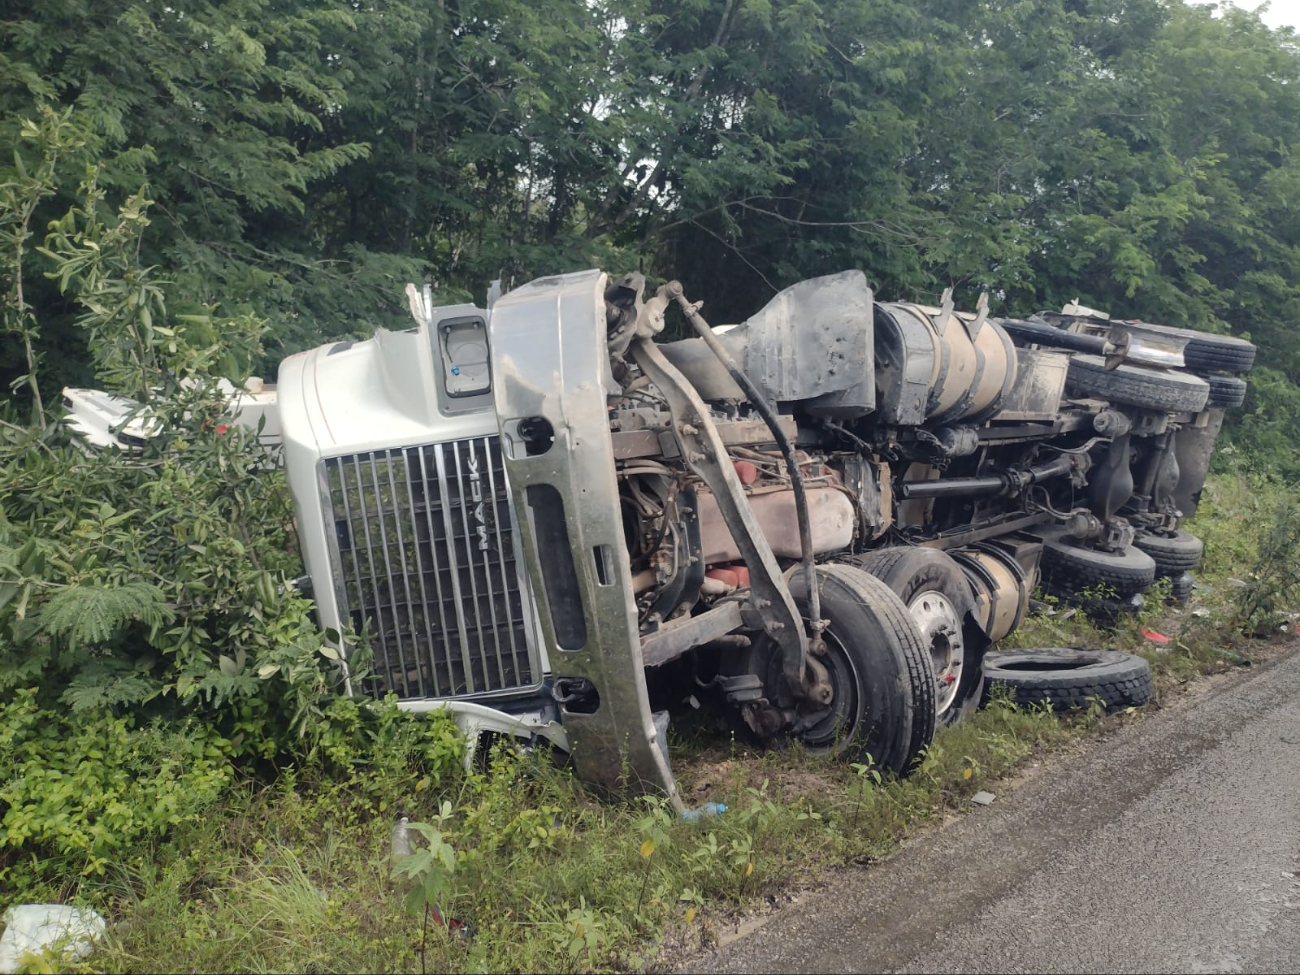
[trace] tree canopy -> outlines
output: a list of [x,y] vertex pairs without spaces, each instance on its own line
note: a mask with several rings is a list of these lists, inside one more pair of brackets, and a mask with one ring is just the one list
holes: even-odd
[[99,209],[86,220],[116,221],[131,198],[149,202],[138,262],[167,284],[170,315],[207,316],[211,330],[250,314],[269,322],[260,370],[269,375],[284,353],[402,321],[404,282],[429,276],[443,298],[483,297],[489,283],[598,265],[678,278],[728,320],[745,316],[795,279],[859,266],[882,297],[933,300],[950,285],[966,303],[987,288],[996,311],[1021,314],[1076,298],[1126,317],[1250,336],[1265,350],[1236,438],[1245,454],[1285,465],[1300,424],[1300,345],[1291,338],[1300,312],[1300,224],[1293,201],[1300,178],[1300,47],[1291,29],[1271,30],[1252,13],[1165,0],[321,0],[11,0],[0,15],[0,200],[37,202],[4,207],[6,325],[0,355],[11,411],[32,410],[31,362],[48,392],[94,374],[85,301],[50,278],[62,221],[73,204]]

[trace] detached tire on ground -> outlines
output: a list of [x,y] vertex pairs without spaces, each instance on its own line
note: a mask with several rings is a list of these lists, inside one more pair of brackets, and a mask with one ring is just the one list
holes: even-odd
[[946,552],[928,548],[901,546],[872,552],[846,560],[887,584],[900,598],[919,627],[935,673],[938,721],[940,725],[951,725],[978,707],[983,689],[982,659],[988,642],[973,619],[975,604],[974,592],[961,566]]
[[1103,357],[1078,353],[1070,359],[1066,382],[1075,395],[1096,396],[1117,403],[1163,412],[1198,412],[1206,406],[1209,394],[1209,384],[1202,378],[1183,371],[1154,369],[1125,363],[1110,371],[1106,370]]
[[1074,708],[1087,709],[1095,698],[1100,700],[1107,712],[1144,704],[1152,699],[1152,685],[1149,664],[1140,657],[1116,651],[1066,648],[1043,648],[1025,650],[989,652],[985,660],[986,679],[990,689],[1000,686],[1010,688],[1013,702],[1024,707],[1040,706],[1045,701],[1054,711],[1066,711]]
[[1215,407],[1233,408],[1241,406],[1244,402],[1248,386],[1246,382],[1234,376],[1209,375],[1204,377],[1210,388],[1206,406]]
[[1156,563],[1151,555],[1132,546],[1120,552],[1108,552],[1087,548],[1077,544],[1061,528],[1045,531],[1041,568],[1042,579],[1048,587],[1059,592],[1070,594],[1104,585],[1121,597],[1132,596],[1143,592],[1154,583],[1157,573]]
[[[906,605],[886,584],[854,566],[833,564],[817,567],[821,617],[830,622],[823,635],[828,650],[816,659],[826,668],[835,697],[823,716],[809,704],[796,702],[782,679],[780,650],[769,638],[757,637],[740,662],[744,671],[761,676],[771,702],[782,707],[797,707],[807,726],[794,735],[810,754],[862,758],[869,755],[878,767],[905,774],[934,736],[936,720],[935,679],[928,651]],[[790,588],[800,612],[806,617],[809,611],[805,573],[796,570],[790,579]]]
[[1182,530],[1178,530],[1168,534],[1139,534],[1133,545],[1153,558],[1158,576],[1177,576],[1184,572],[1195,568],[1201,563],[1204,552],[1204,544],[1200,538]]

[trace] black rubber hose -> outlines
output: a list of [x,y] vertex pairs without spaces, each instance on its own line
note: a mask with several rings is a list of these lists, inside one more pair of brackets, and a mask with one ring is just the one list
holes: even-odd
[[1103,337],[1071,332],[1045,324],[1013,319],[999,319],[998,322],[1007,333],[1018,340],[1100,355],[1108,355],[1113,349],[1107,339]]
[[811,536],[810,519],[804,482],[793,452],[793,447],[781,427],[774,412],[761,393],[721,343],[709,324],[685,297],[682,285],[677,280],[666,284],[666,294],[677,302],[694,328],[742,391],[768,427],[780,449],[791,479],[800,538],[802,558],[809,594],[809,608],[814,628],[813,639],[820,639],[820,600],[815,575],[815,561]]

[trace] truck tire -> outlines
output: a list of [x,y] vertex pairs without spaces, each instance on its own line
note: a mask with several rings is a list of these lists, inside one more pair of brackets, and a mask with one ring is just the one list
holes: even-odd
[[1199,333],[1202,337],[1191,340],[1184,351],[1184,362],[1189,369],[1204,370],[1220,370],[1237,374],[1249,372],[1256,358],[1256,348],[1252,343],[1229,336],[1211,336]]
[[1061,592],[1072,593],[1102,585],[1112,588],[1120,598],[1142,593],[1152,585],[1156,577],[1156,563],[1149,554],[1131,546],[1120,552],[1105,552],[1076,545],[1060,528],[1044,534],[1044,544],[1041,565],[1042,578],[1049,587]]
[[[817,660],[826,668],[835,696],[826,715],[792,736],[812,755],[849,757],[859,761],[869,756],[878,767],[903,775],[932,740],[936,725],[935,676],[919,629],[901,599],[884,583],[854,566],[832,564],[817,567],[822,618],[829,622],[823,635],[828,651]],[[748,672],[762,675],[769,699],[782,706],[794,705],[782,679],[780,652],[772,641],[760,636],[749,650]],[[808,614],[807,586],[802,571],[792,573],[789,586],[801,613]]]
[[1106,371],[1104,359],[1096,355],[1077,354],[1070,359],[1066,381],[1074,393],[1157,411],[1172,412],[1198,412],[1205,407],[1209,394],[1209,384],[1202,378],[1183,371],[1153,369],[1124,363],[1110,371]]
[[1040,706],[1045,701],[1055,712],[1090,707],[1093,698],[1101,699],[1107,712],[1148,703],[1153,695],[1149,664],[1143,658],[1117,651],[1064,648],[1042,648],[1022,650],[991,652],[986,656],[985,666],[989,688],[1001,686],[1010,688],[1013,702],[1024,707]]
[[1243,380],[1234,376],[1208,375],[1204,377],[1209,385],[1209,393],[1206,406],[1215,407],[1233,408],[1241,406],[1244,402],[1247,390],[1247,383]]
[[1198,566],[1202,560],[1204,552],[1204,544],[1200,538],[1182,530],[1177,530],[1169,534],[1144,533],[1137,536],[1134,546],[1152,557],[1156,565],[1157,576],[1177,576]]
[[1253,343],[1233,336],[1221,335],[1186,329],[1175,329],[1177,333],[1189,339],[1184,351],[1184,360],[1187,368],[1192,370],[1221,371],[1236,373],[1245,373],[1252,369],[1258,351]]
[[[1197,371],[1222,371],[1236,373],[1245,373],[1251,369],[1256,357],[1257,349],[1253,343],[1237,337],[1204,332],[1198,330],[1142,323],[1141,330],[1160,332],[1188,340],[1183,353],[1186,369]],[[1124,328],[1124,322],[1114,322],[1114,327]]]
[[929,548],[902,546],[872,552],[845,560],[884,582],[905,604],[921,632],[935,672],[938,721],[940,725],[953,725],[965,714],[977,709],[983,690],[982,659],[988,643],[973,618],[975,603],[973,590],[960,565],[945,552]]

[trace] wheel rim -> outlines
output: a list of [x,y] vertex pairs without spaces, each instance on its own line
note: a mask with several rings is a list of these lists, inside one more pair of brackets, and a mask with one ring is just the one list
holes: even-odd
[[[856,738],[862,718],[862,695],[857,672],[850,657],[830,628],[822,633],[827,652],[817,658],[826,671],[833,695],[829,705],[798,704],[791,700],[784,700],[785,704],[795,704],[799,711],[805,712],[811,723],[791,736],[800,742],[808,753],[820,756],[836,755]],[[779,651],[774,649],[769,658],[769,687],[780,687],[782,682]]]
[[920,631],[932,658],[937,684],[937,712],[941,716],[954,704],[960,688],[964,655],[964,641],[960,615],[950,599],[941,592],[931,590],[919,594],[912,601],[909,610]]
[[847,653],[829,629],[822,633],[826,646],[826,653],[818,659],[825,668],[833,693],[828,713],[798,735],[807,750],[815,754],[832,754],[855,737],[860,716],[859,700],[860,692],[856,671]]

